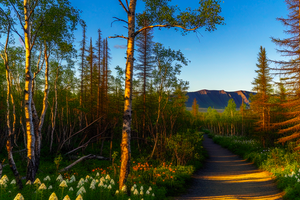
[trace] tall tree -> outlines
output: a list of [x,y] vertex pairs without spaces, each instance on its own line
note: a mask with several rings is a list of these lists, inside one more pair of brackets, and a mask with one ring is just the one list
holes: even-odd
[[102,30],[98,29],[98,38],[96,42],[96,49],[97,57],[98,75],[98,84],[97,91],[97,117],[101,116],[100,115],[100,104],[102,103],[101,100],[101,74],[102,56],[102,38],[101,31]]
[[192,106],[192,113],[194,117],[197,117],[198,113],[199,105],[198,106],[196,98],[194,98]]
[[[223,18],[220,16],[221,8],[219,4],[219,0],[204,0],[199,2],[199,8],[195,9],[196,10],[187,9],[187,11],[182,11],[176,6],[169,5],[170,0],[162,0],[156,1],[148,0],[144,0],[146,8],[145,9],[145,14],[149,20],[149,26],[136,30],[136,8],[137,0],[126,0],[124,4],[123,0],[119,0],[120,5],[122,6],[127,15],[127,21],[120,19],[118,21],[126,22],[128,29],[128,33],[127,37],[119,35],[114,36],[110,38],[123,38],[127,40],[126,63],[126,70],[125,74],[126,78],[125,83],[125,92],[124,96],[125,100],[124,105],[124,110],[122,134],[121,149],[121,160],[120,175],[119,188],[122,189],[126,182],[130,169],[131,151],[130,142],[131,138],[132,102],[132,84],[133,76],[134,56],[135,40],[136,36],[144,30],[157,27],[163,28],[161,27],[169,28],[174,27],[182,29],[184,33],[190,31],[194,31],[205,26],[207,31],[212,31],[216,29],[216,25],[222,24]],[[142,20],[139,20],[137,24],[142,25]],[[137,19],[141,19],[141,15],[137,15]]]
[[[81,50],[80,57],[80,61],[81,59],[80,66],[81,67],[80,74],[81,79],[80,90],[80,107],[81,109],[85,106],[83,105],[84,87],[84,76],[85,74],[86,58],[85,54],[86,50],[86,25],[82,20],[81,27],[82,25],[83,39],[82,37],[80,52]],[[83,117],[83,113],[81,110],[80,116],[80,128],[82,128]]]
[[270,125],[269,115],[270,107],[268,103],[272,89],[272,85],[271,84],[272,78],[270,75],[270,69],[268,65],[268,62],[265,47],[264,49],[261,45],[260,50],[260,51],[258,55],[258,64],[255,65],[258,67],[258,70],[254,70],[257,74],[257,76],[252,83],[254,86],[253,91],[257,91],[257,94],[252,97],[251,100],[251,108],[259,115],[259,119],[257,123],[258,127],[257,126],[257,131],[262,132],[261,138],[262,138],[263,143],[265,143],[265,138],[268,131],[269,131]]
[[[276,18],[281,22],[287,27],[285,33],[290,36],[284,39],[272,38],[272,41],[279,46],[283,48],[278,50],[281,54],[286,57],[290,57],[289,61],[276,61],[276,63],[282,65],[279,72],[284,75],[287,79],[285,82],[288,89],[286,94],[289,98],[282,104],[283,108],[290,108],[285,114],[286,118],[283,122],[279,122],[274,125],[281,127],[278,133],[282,135],[278,142],[284,143],[289,141],[296,140],[298,144],[300,140],[299,123],[300,125],[300,110],[299,106],[300,102],[300,67],[299,69],[300,61],[300,53],[299,49],[300,37],[300,1],[296,0],[286,0],[287,7],[289,11],[288,18]],[[300,146],[295,148],[299,151]]]
[[[135,68],[138,77],[142,83],[143,106],[142,120],[143,120],[142,126],[142,130],[143,136],[143,138],[145,134],[146,114],[146,92],[148,84],[148,79],[151,78],[152,72],[154,68],[154,64],[153,47],[154,44],[152,40],[153,38],[153,29],[144,29],[137,37],[137,61]],[[145,13],[141,16],[143,21],[142,22],[142,27],[146,27],[149,26],[149,20],[145,17]]]

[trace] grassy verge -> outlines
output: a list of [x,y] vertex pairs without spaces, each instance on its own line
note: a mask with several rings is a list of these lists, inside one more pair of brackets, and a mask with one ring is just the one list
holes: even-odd
[[[203,133],[197,135],[200,137],[200,145],[194,148],[198,151],[192,153],[198,158],[191,160],[184,165],[174,165],[171,161],[175,159],[173,154],[170,158],[170,162],[163,162],[155,160],[146,161],[144,158],[134,154],[131,165],[131,172],[128,178],[127,188],[123,188],[123,191],[118,189],[118,181],[120,162],[117,155],[113,164],[111,161],[85,160],[75,166],[68,171],[61,174],[57,173],[57,168],[61,169],[73,162],[64,157],[60,159],[56,158],[43,158],[37,178],[40,180],[35,183],[28,184],[22,179],[24,187],[21,191],[18,190],[12,173],[8,165],[3,170],[3,175],[0,182],[0,199],[8,200],[12,200],[16,197],[18,193],[21,193],[25,200],[33,200],[48,199],[54,192],[58,199],[68,200],[67,196],[73,200],[78,199],[79,194],[84,199],[98,199],[139,200],[166,199],[171,196],[176,196],[185,191],[188,186],[192,175],[197,168],[201,167],[206,155],[202,146],[202,141]],[[20,173],[24,175],[26,167],[24,163],[17,163]],[[16,154],[15,159],[16,161],[20,160]],[[178,136],[173,141],[177,142]],[[186,148],[178,149],[182,151]],[[66,185],[62,184],[64,180]]]
[[269,148],[263,148],[262,144],[255,140],[244,137],[238,136],[224,136],[214,135],[210,133],[209,137],[213,138],[214,142],[228,149],[234,153],[253,163],[260,168],[271,173],[275,178],[277,183],[277,187],[285,192],[284,199],[293,200],[300,200],[300,158],[298,153],[291,150],[293,148],[283,147],[281,146]]

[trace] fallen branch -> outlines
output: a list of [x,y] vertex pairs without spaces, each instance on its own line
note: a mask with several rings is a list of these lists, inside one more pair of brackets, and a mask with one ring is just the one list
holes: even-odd
[[59,169],[59,173],[64,172],[68,170],[75,165],[82,161],[86,159],[92,159],[105,160],[109,160],[109,158],[106,158],[102,156],[99,156],[90,154],[85,156],[84,156],[80,158],[68,166],[60,170]]

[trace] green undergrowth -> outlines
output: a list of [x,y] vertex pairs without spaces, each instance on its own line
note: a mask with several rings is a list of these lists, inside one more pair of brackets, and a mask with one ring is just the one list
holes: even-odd
[[[25,179],[22,180],[24,187],[20,192],[14,182],[14,177],[6,161],[3,170],[3,175],[7,175],[8,179],[2,177],[2,185],[0,182],[0,199],[9,200],[13,200],[19,192],[22,194],[25,200],[32,200],[49,199],[50,195],[54,192],[58,198],[62,200],[67,194],[71,200],[75,200],[79,195],[78,191],[83,187],[86,192],[81,193],[83,199],[110,199],[135,200],[142,199],[146,200],[159,199],[167,199],[173,196],[177,196],[185,192],[189,186],[192,175],[196,169],[201,167],[206,155],[202,145],[203,134],[195,131],[186,132],[188,133],[177,134],[168,140],[168,145],[169,151],[176,151],[178,155],[170,154],[167,160],[159,160],[157,159],[147,160],[145,152],[139,152],[133,143],[133,148],[131,164],[131,170],[126,184],[127,188],[122,191],[118,189],[118,181],[120,166],[120,155],[115,151],[113,155],[114,162],[106,160],[85,160],[79,163],[66,172],[62,173],[58,173],[57,169],[61,169],[67,166],[73,162],[69,157],[61,155],[42,157],[40,169],[37,175],[41,183],[26,185]],[[16,153],[15,158],[17,166],[21,175],[25,177],[26,171],[26,165]],[[67,185],[66,189],[60,185],[63,180],[57,180],[57,177],[61,174]],[[41,190],[38,189],[43,182],[47,189]],[[80,153],[75,155],[78,157],[84,156]],[[89,153],[93,153],[93,149],[88,149]],[[48,175],[50,180],[45,179]],[[74,175],[75,180],[71,181]],[[84,181],[80,183],[80,178]],[[103,184],[100,184],[102,178]]]
[[263,145],[259,141],[245,137],[239,136],[224,136],[216,135],[209,133],[208,137],[212,138],[215,143],[219,144],[223,147],[228,149],[232,152],[255,164],[258,167],[263,170],[270,172],[273,177],[274,175],[277,185],[277,187],[285,192],[284,199],[289,200],[300,200],[300,157],[298,153],[293,151],[291,147],[287,146],[286,147],[280,146],[267,148],[263,148]]

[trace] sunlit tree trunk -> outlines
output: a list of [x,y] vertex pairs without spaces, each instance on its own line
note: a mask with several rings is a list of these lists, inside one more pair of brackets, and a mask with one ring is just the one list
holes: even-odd
[[121,164],[119,182],[119,189],[123,189],[122,188],[126,182],[128,175],[130,171],[131,147],[130,148],[131,132],[132,110],[132,80],[133,76],[134,48],[134,43],[135,35],[134,37],[135,27],[135,18],[136,0],[131,0],[130,2],[128,16],[128,33],[127,52],[126,69],[125,73],[126,77],[125,82],[125,96],[123,122],[122,136],[121,147]]
[[25,95],[24,99],[25,105],[24,104],[25,118],[26,127],[27,143],[27,172],[26,179],[32,181],[32,183],[35,179],[35,154],[34,150],[35,146],[35,142],[34,129],[32,119],[32,110],[31,106],[32,100],[32,75],[30,62],[31,56],[31,32],[30,34],[31,29],[31,25],[29,20],[30,12],[30,5],[29,7],[30,0],[24,0],[24,13],[25,21],[24,28],[25,48],[26,52],[25,65]]
[[[23,187],[22,182],[19,175],[15,162],[13,158],[12,150],[13,148],[12,143],[12,139],[14,135],[15,131],[16,117],[14,101],[13,96],[11,92],[11,81],[9,68],[8,64],[8,60],[7,47],[9,42],[10,28],[10,24],[9,24],[7,33],[7,37],[5,46],[4,51],[4,55],[1,54],[2,59],[3,59],[6,71],[7,89],[7,96],[6,101],[7,105],[6,118],[6,122],[8,134],[6,145],[8,156],[8,161],[11,169],[16,179],[16,181],[20,189],[24,188]],[[9,99],[11,96],[11,100],[13,107],[13,128],[11,128],[10,123],[10,106]],[[0,175],[1,178],[2,170],[2,162],[1,164]]]
[[47,102],[48,102],[49,85],[48,81],[49,67],[49,56],[47,50],[47,45],[45,41],[44,54],[46,67],[45,68],[45,86],[44,91],[43,106],[41,115],[39,121],[38,128],[36,136],[35,150],[36,160],[36,173],[39,167],[40,157],[41,146],[42,136],[42,129],[46,113],[48,106]]

